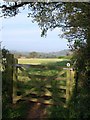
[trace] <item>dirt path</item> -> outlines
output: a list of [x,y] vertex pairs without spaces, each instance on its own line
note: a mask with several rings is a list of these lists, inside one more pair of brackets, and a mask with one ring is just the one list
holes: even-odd
[[45,119],[47,115],[46,110],[47,105],[46,105],[42,103],[31,103],[33,104],[28,111],[27,116],[26,120],[27,119],[28,120],[32,119],[43,120],[44,117]]

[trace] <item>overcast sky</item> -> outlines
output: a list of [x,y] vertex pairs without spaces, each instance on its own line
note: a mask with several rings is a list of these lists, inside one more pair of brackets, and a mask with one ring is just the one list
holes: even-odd
[[0,41],[4,41],[2,43],[2,48],[4,45],[6,49],[10,50],[27,51],[32,52],[30,51],[45,52],[51,52],[58,51],[69,48],[67,46],[68,43],[66,39],[59,39],[61,38],[57,35],[60,33],[62,33],[62,30],[61,32],[59,28],[58,30],[58,28],[52,31],[48,31],[47,37],[42,37],[40,36],[41,32],[39,26],[38,27],[37,23],[32,23],[32,19],[27,17],[27,15],[23,12],[14,17],[6,19],[2,19],[2,24],[1,21],[1,17],[0,20],[0,30],[1,28],[0,35],[2,31],[2,37],[0,37]]

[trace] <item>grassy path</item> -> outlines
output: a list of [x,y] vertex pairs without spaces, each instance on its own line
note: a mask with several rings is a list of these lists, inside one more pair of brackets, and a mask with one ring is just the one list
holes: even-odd
[[33,119],[42,120],[47,117],[46,109],[44,109],[48,106],[47,105],[40,103],[29,103],[32,104],[32,107],[29,108],[28,111],[26,119],[27,120]]

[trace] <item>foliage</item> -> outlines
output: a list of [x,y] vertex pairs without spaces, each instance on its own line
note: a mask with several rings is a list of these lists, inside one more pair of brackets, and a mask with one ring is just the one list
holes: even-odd
[[53,119],[60,120],[61,119],[68,120],[69,116],[68,117],[69,114],[67,113],[69,113],[67,108],[63,108],[62,106],[56,105],[57,106],[52,106],[48,108],[48,115],[49,113],[48,117],[50,117],[47,119],[52,119],[55,120]]
[[8,16],[14,16],[19,13],[20,9],[18,8],[23,7],[26,5],[28,5],[28,17],[33,17],[33,21],[36,21],[40,27],[42,31],[42,35],[45,35],[48,29],[55,29],[57,27],[62,27],[64,32],[65,32],[66,37],[69,38],[69,41],[72,42],[72,40],[79,40],[83,42],[84,39],[85,41],[87,36],[88,38],[88,35],[87,30],[90,29],[88,25],[89,21],[89,15],[90,10],[89,3],[80,3],[78,4],[77,2],[73,3],[75,2],[68,3],[58,2],[52,3],[54,2],[24,2],[20,1],[22,2],[8,2],[8,4],[5,4],[1,5],[2,11],[3,16],[7,17]]
[[6,119],[25,119],[25,117],[27,113],[26,111],[28,110],[28,103],[24,101],[21,101],[21,102],[14,105],[10,105],[4,108],[2,109],[4,109],[3,112],[2,116],[3,120]]
[[74,54],[73,58],[72,59],[74,62],[74,67],[76,71],[76,83],[74,91],[74,93],[70,102],[71,109],[71,113],[70,114],[71,118],[74,117],[78,119],[78,118],[80,119],[85,118],[89,118],[90,116],[90,104],[89,106],[90,102],[89,104],[90,98],[90,90],[89,92],[90,86],[90,57],[86,54],[88,53],[87,50],[87,46],[85,46],[87,45],[83,46],[77,50]]
[[[9,90],[8,87],[10,84],[10,80],[8,76],[7,75],[7,69],[8,71],[11,69],[9,68],[8,67],[7,60],[7,56],[9,53],[9,51],[5,49],[2,49],[2,65],[3,69],[2,76],[2,87],[3,97],[3,101],[4,105],[8,104],[10,101],[10,97],[9,96],[11,95],[8,95],[9,93],[10,88]],[[9,73],[10,72],[8,72],[8,73]]]
[[36,52],[31,52],[29,55],[30,58],[37,58],[38,57],[38,53]]
[[24,2],[21,1],[17,2],[13,2],[3,3],[1,6],[2,12],[2,16],[6,17],[9,16],[11,17],[14,16],[20,12],[20,7],[24,7],[24,9],[27,4],[28,8],[28,17],[33,17],[33,21],[36,21],[40,27],[42,31],[42,36],[45,35],[48,30],[51,29],[51,30],[56,28],[59,27],[59,28],[61,27],[65,34],[64,34],[69,41],[70,43],[70,47],[72,47],[73,47],[73,45],[71,46],[71,42],[73,43],[73,39],[75,44],[78,43],[78,46],[86,41],[90,42],[89,41],[89,39],[88,39],[90,35],[89,33],[90,29],[89,21],[90,17],[90,3],[83,3],[83,2],[78,4],[77,2],[67,2],[69,3],[61,2],[54,2],[56,3],[50,2]]
[[67,59],[67,60],[72,58],[73,55],[68,55],[70,56],[60,56],[57,58],[62,59]]

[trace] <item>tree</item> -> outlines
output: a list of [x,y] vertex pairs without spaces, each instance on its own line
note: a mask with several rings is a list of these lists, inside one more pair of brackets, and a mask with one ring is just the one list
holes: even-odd
[[[33,17],[33,21],[36,21],[40,27],[42,31],[42,36],[45,35],[49,28],[50,30],[55,29],[57,27],[62,27],[62,29],[65,33],[65,37],[69,39],[69,42],[75,41],[75,44],[78,40],[80,45],[81,44],[87,40],[90,35],[88,31],[90,30],[90,24],[89,26],[90,20],[89,22],[90,16],[90,3],[73,3],[57,2],[55,3],[51,2],[45,3],[47,2],[22,2],[23,0],[20,2],[8,2],[8,4],[5,4],[1,5],[2,11],[2,16],[6,17],[9,16],[11,17],[14,16],[19,13],[20,9],[18,8],[23,7],[25,8],[26,5],[28,5],[28,17]],[[87,42],[89,42],[88,40]]]
[[37,58],[38,57],[38,53],[36,52],[30,52],[29,55],[30,58]]

